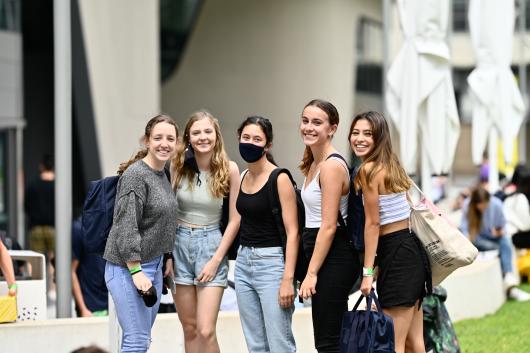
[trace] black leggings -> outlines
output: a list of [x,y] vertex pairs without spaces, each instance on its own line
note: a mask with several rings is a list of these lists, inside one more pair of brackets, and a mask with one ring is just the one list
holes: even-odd
[[[348,297],[360,273],[360,262],[358,254],[353,248],[343,230],[338,227],[333,242],[324,262],[318,273],[316,289],[316,293],[312,297],[312,317],[314,333],[315,346],[319,353],[339,352],[339,344],[341,327],[343,315],[347,310]],[[305,228],[302,237],[304,251],[308,259],[312,257],[318,228]]]

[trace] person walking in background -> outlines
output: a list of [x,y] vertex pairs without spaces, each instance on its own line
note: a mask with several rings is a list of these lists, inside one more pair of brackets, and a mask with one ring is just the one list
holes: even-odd
[[421,308],[422,299],[432,292],[432,282],[429,262],[425,251],[409,225],[410,206],[407,200],[407,192],[412,184],[393,151],[387,122],[381,113],[371,111],[356,115],[352,122],[349,133],[350,145],[353,151],[362,161],[359,171],[354,181],[355,192],[362,190],[364,202],[365,218],[364,236],[365,248],[363,275],[360,289],[363,295],[368,296],[373,287],[374,277],[374,267],[378,265],[377,288],[379,300],[385,313],[393,318],[395,337],[395,353],[412,352],[425,352],[423,333],[423,312]]
[[13,262],[6,247],[2,241],[0,241],[0,269],[6,281],[8,289],[8,296],[17,296],[17,284],[15,279],[15,275],[14,271]]
[[505,288],[509,297],[521,301],[530,300],[530,296],[514,287],[520,282],[514,273],[512,258],[513,252],[509,239],[506,234],[506,220],[502,201],[496,197],[491,195],[488,191],[481,186],[477,186],[472,190],[469,198],[464,201],[462,218],[460,228],[463,233],[469,238],[479,251],[498,250],[499,253]]
[[302,234],[303,247],[307,258],[310,259],[307,274],[300,287],[300,295],[305,299],[312,298],[312,312],[315,346],[318,352],[339,352],[339,341],[343,314],[347,309],[348,296],[359,275],[360,265],[357,252],[350,243],[350,239],[344,226],[337,225],[347,218],[347,207],[350,181],[348,167],[344,159],[332,144],[332,139],[337,130],[339,122],[339,115],[336,108],[329,102],[317,99],[311,101],[304,107],[301,118],[300,131],[302,139],[306,147],[300,168],[305,178],[301,194],[305,210],[305,228]]
[[295,298],[294,277],[295,266],[298,247],[298,232],[296,195],[290,179],[284,172],[277,175],[277,189],[281,210],[281,214],[287,237],[285,257],[283,252],[281,236],[272,210],[271,189],[271,174],[277,167],[269,152],[272,146],[273,136],[272,125],[268,119],[256,115],[245,119],[238,129],[240,155],[247,163],[248,168],[243,174],[237,204],[237,210],[241,216],[240,237],[240,247],[236,261],[235,272],[235,286],[240,317],[247,346],[250,353],[289,353],[297,351],[291,326]]
[[[173,296],[178,315],[184,331],[186,353],[211,353],[220,352],[216,334],[216,325],[220,304],[224,289],[227,285],[228,261],[226,254],[238,231],[240,218],[235,208],[235,204],[239,187],[239,171],[237,165],[228,159],[217,119],[204,110],[195,113],[189,118],[185,128],[182,144],[178,148],[172,164],[173,178],[173,186],[178,202],[177,212],[172,216],[177,220],[176,237],[173,251],[176,289]],[[223,236],[220,230],[223,199],[229,195],[229,220]]]
[[83,242],[81,218],[78,218],[72,222],[72,261],[71,265],[72,287],[72,291],[75,303],[75,309],[78,317],[104,316],[108,315],[108,291],[105,282],[104,274],[105,272],[105,261],[100,255],[94,254],[89,254],[86,250]]
[[[39,164],[39,178],[30,183],[25,192],[24,203],[24,208],[28,218],[29,230],[29,249],[44,254],[48,265],[54,256],[55,248],[55,231],[54,227],[55,221],[55,177],[53,156],[45,154],[42,158]],[[46,283],[51,283],[51,280]]]
[[105,281],[116,308],[118,320],[123,330],[121,352],[148,352],[151,340],[151,329],[157,314],[162,288],[162,261],[166,260],[166,271],[172,271],[173,265],[170,255],[173,248],[175,236],[177,203],[169,181],[164,171],[165,164],[172,157],[176,147],[178,132],[176,124],[168,115],[158,115],[148,121],[142,141],[144,147],[130,160],[121,164],[118,172],[120,176],[117,187],[113,222],[107,241],[103,258],[107,260],[105,270]]

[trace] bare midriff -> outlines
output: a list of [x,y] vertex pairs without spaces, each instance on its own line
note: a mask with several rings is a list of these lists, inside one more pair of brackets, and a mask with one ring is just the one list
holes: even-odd
[[380,236],[384,236],[391,233],[404,229],[408,229],[409,227],[409,220],[408,218],[403,220],[387,224],[380,226]]

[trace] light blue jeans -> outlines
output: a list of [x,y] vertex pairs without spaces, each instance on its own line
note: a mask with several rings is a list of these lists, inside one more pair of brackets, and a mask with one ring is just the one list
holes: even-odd
[[151,329],[156,317],[159,307],[162,289],[162,255],[152,260],[141,264],[142,270],[145,274],[152,282],[157,292],[158,299],[156,304],[152,307],[147,307],[134,284],[131,275],[126,267],[120,266],[107,261],[105,269],[105,281],[116,308],[118,320],[123,331],[121,349],[121,353],[145,353],[149,348],[151,341]]
[[473,243],[479,251],[499,250],[499,255],[503,274],[513,272],[512,257],[512,247],[509,238],[505,235],[499,237],[495,237],[488,234],[480,234],[474,241]]
[[291,326],[294,309],[294,305],[286,309],[281,308],[279,304],[279,291],[284,269],[283,251],[281,247],[256,248],[241,246],[238,252],[235,269],[235,286],[241,321],[249,353],[260,353],[264,352],[283,353],[297,352]]

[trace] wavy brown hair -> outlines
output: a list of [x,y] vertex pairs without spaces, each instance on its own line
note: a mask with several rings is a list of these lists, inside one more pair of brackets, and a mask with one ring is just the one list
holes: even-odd
[[[159,114],[149,120],[145,127],[144,135],[140,138],[140,144],[145,144],[145,141],[148,140],[155,125],[159,123],[164,122],[174,126],[177,139],[179,135],[178,127],[173,119],[169,115],[163,114]],[[120,164],[118,169],[117,174],[121,176],[130,165],[148,155],[148,148],[143,147],[129,160]]]
[[472,190],[470,196],[470,201],[468,207],[468,212],[467,216],[468,220],[468,225],[469,237],[471,241],[474,241],[479,234],[483,217],[483,212],[476,206],[480,203],[489,202],[491,197],[488,191],[484,187],[478,186]]
[[[359,171],[354,180],[354,184],[357,191],[361,188],[361,181],[360,176],[362,175],[369,185],[378,172],[385,169],[384,185],[386,190],[393,193],[402,192],[408,190],[411,186],[411,181],[407,174],[401,165],[397,156],[393,153],[389,129],[386,119],[381,113],[373,111],[359,113],[353,118],[348,136],[349,139],[358,120],[365,120],[369,122],[372,130],[373,148],[366,157],[360,167]],[[367,169],[367,164],[371,162],[372,164],[371,168]]]
[[[320,109],[325,112],[328,118],[330,125],[339,125],[339,114],[335,106],[331,103],[327,101],[319,99],[314,99],[305,105],[303,110],[310,106],[314,106]],[[311,150],[309,146],[306,146],[304,152],[302,160],[299,166],[299,168],[304,176],[307,176],[310,168],[314,160],[314,157]]]
[[194,184],[194,180],[196,172],[184,163],[185,152],[190,143],[190,130],[193,124],[198,121],[204,119],[208,119],[213,125],[216,137],[216,141],[213,149],[213,153],[210,162],[210,169],[211,177],[209,178],[208,185],[211,195],[217,198],[223,197],[227,195],[230,187],[229,178],[229,160],[224,148],[224,142],[222,137],[218,120],[211,114],[203,109],[192,114],[189,118],[185,127],[182,143],[178,146],[176,154],[172,161],[172,169],[173,175],[172,184],[175,191],[185,178],[188,182],[189,188],[193,191]]

